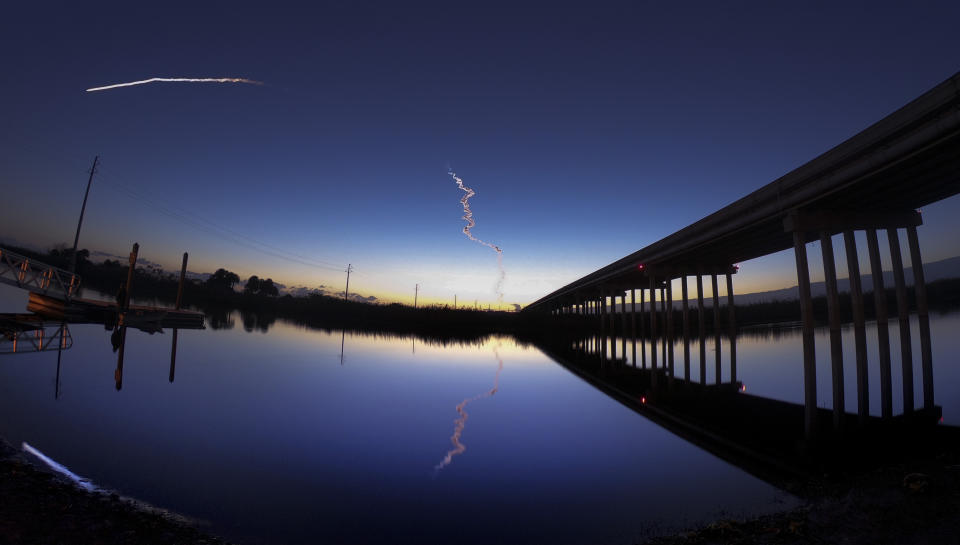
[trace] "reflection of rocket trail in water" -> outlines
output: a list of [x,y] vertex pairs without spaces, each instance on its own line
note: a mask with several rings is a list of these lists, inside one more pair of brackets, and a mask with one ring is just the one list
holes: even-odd
[[461,454],[466,450],[466,446],[459,441],[469,415],[465,410],[465,406],[470,403],[477,400],[493,396],[497,392],[498,388],[499,375],[503,368],[503,361],[495,347],[493,352],[497,358],[499,363],[495,376],[493,388],[488,391],[470,398],[465,399],[455,407],[460,417],[454,421],[455,425],[454,432],[450,439],[454,447],[453,449],[449,450],[439,464],[434,467],[434,478],[439,472],[439,471],[451,463],[454,456]]
[[140,85],[156,82],[178,82],[201,83],[243,83],[257,85],[263,85],[263,82],[242,78],[164,78],[157,77],[149,79],[86,89],[86,92],[91,92],[100,91],[124,87]]
[[503,266],[502,253],[502,249],[496,245],[482,240],[472,235],[471,230],[475,225],[472,212],[469,206],[468,200],[476,194],[472,189],[464,185],[462,178],[458,177],[452,170],[448,172],[456,182],[459,188],[466,193],[460,200],[464,210],[464,215],[462,218],[468,223],[463,229],[463,233],[471,240],[483,245],[491,248],[497,252],[498,267],[500,275],[495,288],[498,296],[498,300],[502,302],[503,298],[503,285],[505,278],[505,271]]

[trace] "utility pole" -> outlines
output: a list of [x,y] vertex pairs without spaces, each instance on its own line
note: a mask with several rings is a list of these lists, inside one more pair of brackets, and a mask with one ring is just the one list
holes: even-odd
[[346,271],[347,274],[346,281],[345,298],[344,296],[345,301],[348,300],[349,290],[349,282],[350,274],[352,271],[352,264],[348,264],[348,267]]
[[419,286],[419,284],[416,284],[415,287],[415,299],[414,304],[415,310],[417,307],[417,301]]
[[87,184],[77,228],[74,241],[69,272],[72,274],[75,272],[77,259],[76,257],[79,237],[87,201],[94,174],[95,173],[98,161],[98,157],[96,155],[89,173],[88,184]]
[[454,300],[454,309],[458,308],[457,307],[457,296],[455,293]]

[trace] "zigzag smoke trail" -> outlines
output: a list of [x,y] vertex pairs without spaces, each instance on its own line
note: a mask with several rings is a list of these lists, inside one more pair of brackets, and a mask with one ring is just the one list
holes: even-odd
[[93,92],[125,87],[147,84],[157,82],[176,82],[199,83],[242,83],[256,85],[263,85],[263,82],[242,78],[169,78],[155,77],[144,80],[109,85],[105,86],[86,89],[86,92]]
[[461,403],[456,406],[456,410],[460,416],[454,421],[455,425],[454,431],[450,439],[454,447],[448,451],[442,460],[434,468],[434,479],[441,470],[452,462],[453,457],[463,453],[467,448],[459,441],[469,415],[465,410],[465,406],[474,401],[495,395],[498,390],[499,375],[503,368],[503,361],[496,347],[494,352],[499,364],[495,377],[493,387],[488,391],[470,398],[464,399]]
[[462,178],[458,177],[452,170],[449,173],[455,181],[460,189],[466,193],[460,200],[465,214],[461,217],[468,223],[463,228],[463,233],[471,240],[483,245],[491,248],[497,252],[497,258],[499,273],[499,277],[495,287],[498,297],[499,302],[503,302],[503,286],[505,279],[505,271],[503,266],[502,249],[498,246],[480,239],[471,234],[471,230],[475,225],[473,218],[473,214],[468,202],[470,198],[476,194],[472,189],[464,185]]

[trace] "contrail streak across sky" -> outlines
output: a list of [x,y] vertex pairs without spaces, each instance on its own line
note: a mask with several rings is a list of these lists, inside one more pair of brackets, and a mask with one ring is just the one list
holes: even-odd
[[497,252],[497,256],[499,273],[499,278],[495,288],[498,296],[498,300],[502,302],[503,298],[503,285],[505,278],[505,271],[503,266],[502,249],[498,246],[480,239],[471,234],[471,230],[475,225],[473,218],[473,214],[468,202],[470,198],[477,194],[471,189],[463,184],[463,180],[450,169],[449,173],[455,181],[460,189],[466,193],[460,200],[465,214],[461,217],[468,223],[463,228],[462,232],[471,240],[488,247]]
[[257,85],[263,85],[263,82],[242,78],[164,78],[157,77],[149,79],[97,87],[86,89],[86,92],[92,92],[108,90],[117,88],[141,85],[157,82],[199,83],[241,83]]

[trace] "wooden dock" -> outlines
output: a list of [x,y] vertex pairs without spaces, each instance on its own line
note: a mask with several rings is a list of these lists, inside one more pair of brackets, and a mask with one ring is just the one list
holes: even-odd
[[[114,302],[77,298],[73,298],[68,301],[59,298],[30,292],[27,310],[51,320],[66,321],[72,323],[112,323],[118,321],[118,305]],[[204,329],[204,314],[196,311],[131,304],[126,312],[120,315],[124,325],[133,327],[154,326],[158,328],[197,329]]]

